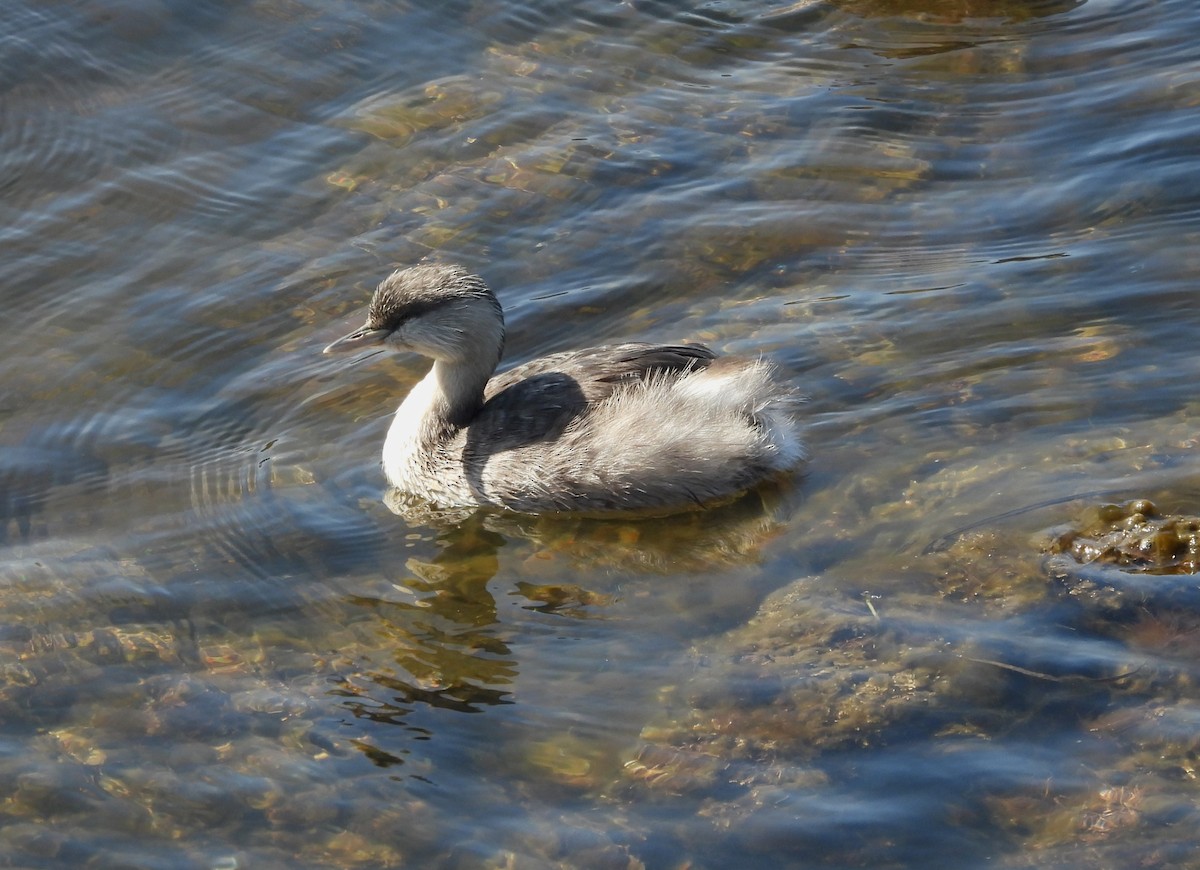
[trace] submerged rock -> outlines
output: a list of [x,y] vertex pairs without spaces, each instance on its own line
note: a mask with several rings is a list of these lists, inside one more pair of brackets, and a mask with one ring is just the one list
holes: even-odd
[[[1082,529],[1064,529],[1057,534],[1049,548],[1051,554],[1064,554],[1080,565],[1112,565],[1127,573],[1164,575],[1200,573],[1200,517],[1183,515],[1161,515],[1157,507],[1148,499],[1135,499],[1120,505],[1104,505],[1098,511],[1095,520]],[[1069,563],[1062,559],[1052,560],[1057,567],[1069,568]]]
[[1085,626],[1130,640],[1129,632],[1149,620],[1178,622],[1182,619],[1190,626],[1200,621],[1200,589],[1192,578],[1200,569],[1200,517],[1185,515],[1164,515],[1147,499],[1135,499],[1120,505],[1102,505],[1078,527],[1052,529],[1046,548],[1045,568],[1056,592],[1083,610]]

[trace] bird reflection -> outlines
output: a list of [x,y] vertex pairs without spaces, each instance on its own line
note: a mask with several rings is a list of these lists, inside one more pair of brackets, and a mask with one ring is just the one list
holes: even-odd
[[[465,535],[478,547],[486,540],[523,542],[536,548],[539,560],[560,569],[565,561],[574,571],[603,570],[650,571],[656,573],[698,570],[753,561],[764,547],[781,529],[794,507],[793,499],[799,495],[797,479],[768,482],[725,504],[713,508],[656,517],[629,515],[584,516],[567,514],[533,515],[497,511],[457,510],[438,511],[395,490],[388,490],[384,500],[387,507],[412,525],[435,529],[447,543]],[[469,546],[448,544],[444,556]],[[480,558],[481,552],[475,548],[472,558]],[[526,563],[535,572],[538,565]]]
[[[707,510],[656,518],[543,517],[484,511],[411,513],[409,504],[392,496],[387,505],[406,518],[393,529],[394,540],[378,552],[407,549],[412,552],[398,577],[382,562],[371,573],[372,592],[346,595],[350,610],[367,611],[371,642],[356,656],[343,649],[356,668],[333,692],[356,718],[400,730],[410,740],[429,740],[434,734],[429,712],[436,710],[473,714],[514,703],[519,664],[511,641],[519,626],[509,609],[499,610],[496,595],[508,609],[516,596],[521,609],[569,620],[605,619],[619,598],[613,575],[684,574],[755,561],[770,541],[781,532],[799,489],[783,484],[758,489],[730,503]],[[409,751],[370,740],[358,747],[376,765],[400,764]],[[419,529],[426,544],[437,548],[428,556],[412,545]],[[386,734],[375,729],[373,737],[383,740]],[[589,576],[600,588],[589,588]]]
[[486,707],[511,703],[506,688],[516,676],[516,665],[508,644],[498,636],[496,602],[486,586],[498,567],[497,550],[504,542],[501,536],[469,524],[442,539],[442,550],[429,562],[410,558],[405,588],[412,600],[402,601],[351,595],[348,603],[372,610],[375,620],[372,626],[392,655],[394,668],[373,670],[361,676],[391,698],[380,706],[361,700],[350,706],[358,716],[395,723],[403,719],[403,714],[418,704],[472,714]]

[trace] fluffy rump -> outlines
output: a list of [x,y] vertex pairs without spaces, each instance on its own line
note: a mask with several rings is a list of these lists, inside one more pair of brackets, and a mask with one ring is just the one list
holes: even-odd
[[575,421],[557,442],[551,466],[541,468],[543,496],[587,509],[667,507],[700,504],[727,498],[800,463],[805,457],[794,414],[800,400],[790,388],[780,382],[767,362],[720,361],[708,367],[677,374],[653,375],[615,391]]

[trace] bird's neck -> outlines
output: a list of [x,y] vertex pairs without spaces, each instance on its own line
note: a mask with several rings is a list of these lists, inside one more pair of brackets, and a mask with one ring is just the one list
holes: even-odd
[[473,420],[483,403],[484,388],[494,369],[494,365],[484,356],[482,362],[437,360],[424,378],[416,384],[398,408],[388,432],[384,450],[385,466],[389,466],[388,475],[394,481],[404,473],[401,468],[429,456],[436,448]]
[[424,414],[429,421],[457,429],[468,425],[478,412],[483,403],[485,387],[496,365],[482,356],[463,361],[437,360],[421,383],[428,391]]

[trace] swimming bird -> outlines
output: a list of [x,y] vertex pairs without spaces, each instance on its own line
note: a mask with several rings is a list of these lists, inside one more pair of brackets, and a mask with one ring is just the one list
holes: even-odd
[[432,368],[399,405],[386,436],[381,464],[391,485],[438,508],[497,507],[525,513],[631,511],[664,513],[723,501],[796,467],[805,458],[795,415],[800,398],[768,362],[720,356],[701,344],[622,343],[550,354],[495,375],[505,344],[504,316],[499,301],[482,278],[454,265],[420,265],[393,271],[374,291],[363,326],[326,347],[325,354],[379,347],[431,357]]

